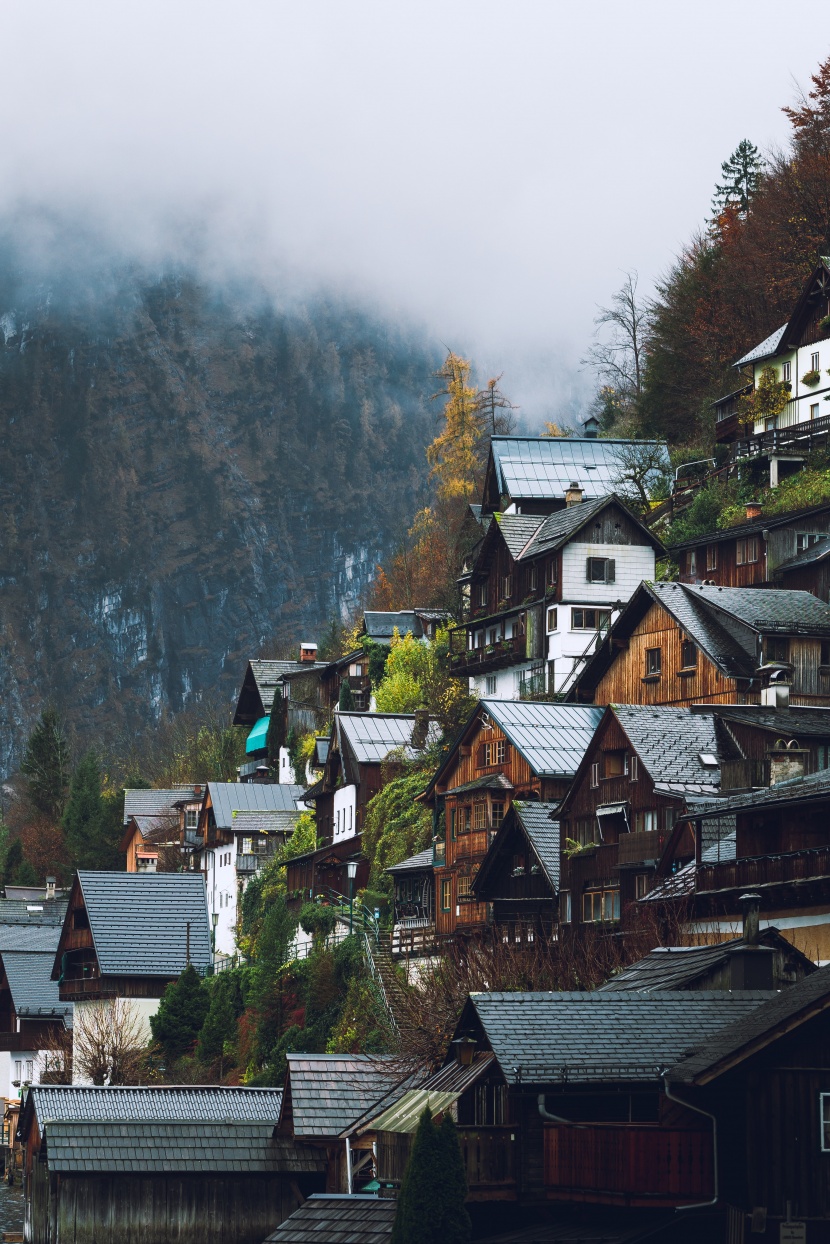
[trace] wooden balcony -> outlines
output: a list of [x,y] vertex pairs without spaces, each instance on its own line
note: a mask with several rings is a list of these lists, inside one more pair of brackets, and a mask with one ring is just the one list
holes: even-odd
[[483,647],[451,653],[451,674],[467,676],[488,672],[527,660],[526,649],[527,640],[524,635],[503,639]]
[[429,918],[405,918],[392,926],[391,952],[393,957],[416,958],[426,956],[432,953],[435,947],[435,922]]
[[[830,416],[823,416],[817,419],[793,422],[775,429],[735,440],[730,447],[730,461],[741,459],[766,456],[781,451],[809,452],[815,443],[825,443],[830,432]],[[793,417],[788,406],[782,418]]]
[[746,890],[755,888],[823,880],[830,878],[830,846],[796,852],[766,855],[710,864],[703,864],[698,867],[696,879],[697,894],[714,893],[736,889]]
[[620,835],[618,847],[618,865],[623,866],[659,860],[669,835],[668,831],[624,833]]
[[516,1129],[509,1126],[491,1126],[478,1128],[459,1128],[459,1138],[466,1170],[469,1195],[472,1200],[514,1199],[516,1186]]
[[705,1201],[713,1195],[714,1160],[711,1132],[662,1128],[657,1125],[594,1124],[580,1127],[545,1124],[544,1133],[544,1180],[547,1198],[555,1200],[583,1201],[634,1206],[673,1206]]

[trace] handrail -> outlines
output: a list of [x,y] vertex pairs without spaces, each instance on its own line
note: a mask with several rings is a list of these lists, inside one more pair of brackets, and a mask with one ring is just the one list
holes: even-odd
[[373,952],[368,933],[364,931],[364,943],[366,959],[370,974],[379,992],[391,1026],[394,1032],[398,1033],[398,1027],[385,987],[380,971],[375,961]]
[[585,650],[575,659],[571,670],[559,690],[554,693],[558,697],[563,697],[568,693],[582,671],[583,666],[597,650],[598,643],[606,636],[610,629],[610,625],[601,627],[594,633]]

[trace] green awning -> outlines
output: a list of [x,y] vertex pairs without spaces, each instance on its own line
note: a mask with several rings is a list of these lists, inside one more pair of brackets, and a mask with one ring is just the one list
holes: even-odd
[[269,715],[259,719],[252,728],[248,736],[246,743],[246,753],[248,754],[266,749],[267,734],[270,720]]

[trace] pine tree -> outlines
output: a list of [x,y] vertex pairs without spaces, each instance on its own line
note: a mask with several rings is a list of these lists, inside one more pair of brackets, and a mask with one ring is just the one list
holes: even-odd
[[353,695],[348,678],[344,678],[341,683],[338,704],[339,711],[348,712],[354,711],[355,704]]
[[53,708],[46,708],[29,738],[20,770],[28,777],[28,792],[30,800],[39,811],[55,820],[60,819],[64,809],[69,781],[69,750],[62,720]]
[[196,1052],[199,1061],[208,1064],[216,1064],[226,1055],[227,1047],[234,1042],[237,1034],[237,1019],[242,1009],[238,981],[235,974],[231,972],[222,972],[214,978],[210,991],[210,1005],[197,1041]]
[[439,1142],[442,1149],[442,1191],[441,1206],[443,1213],[438,1227],[443,1244],[469,1244],[472,1228],[470,1217],[465,1205],[468,1190],[465,1167],[457,1130],[450,1114],[445,1114],[438,1132]]
[[62,820],[68,851],[77,868],[99,869],[105,867],[100,858],[104,813],[100,767],[97,755],[92,749],[83,755],[72,776],[68,798]]
[[748,212],[750,203],[758,188],[759,180],[764,168],[764,162],[757,148],[748,140],[743,139],[729,158],[722,165],[723,184],[716,184],[712,206],[715,217],[719,216],[728,209],[734,210],[744,217]]
[[157,1013],[150,1018],[150,1026],[154,1040],[161,1044],[168,1060],[173,1062],[192,1049],[204,1024],[210,1004],[205,986],[192,964],[188,964],[178,979],[168,984],[163,995]]
[[439,1224],[443,1218],[447,1187],[443,1178],[443,1147],[429,1109],[425,1107],[421,1115],[402,1182],[390,1244],[443,1244]]

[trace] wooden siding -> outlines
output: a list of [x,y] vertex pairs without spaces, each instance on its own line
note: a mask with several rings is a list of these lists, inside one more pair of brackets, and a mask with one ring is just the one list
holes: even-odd
[[547,1124],[544,1130],[545,1182],[547,1198],[631,1205],[680,1205],[712,1198],[714,1184],[713,1136],[709,1131],[630,1124],[598,1124],[576,1127]]
[[[753,538],[757,540],[758,560],[751,563],[737,564],[737,537],[713,543],[704,539],[694,546],[696,561],[695,574],[689,571],[689,549],[677,554],[681,582],[690,583],[712,582],[719,586],[751,586],[770,582],[776,577],[777,567],[797,554],[797,537],[799,533],[830,534],[830,512],[801,519],[795,518],[790,524],[769,530],[765,539],[760,528]],[[713,569],[707,568],[707,552],[708,548],[717,548],[717,566]],[[810,583],[815,578],[809,573],[818,568],[806,567],[806,578]],[[788,582],[786,586],[796,586]],[[814,590],[808,586],[804,590]]]
[[[468,1201],[516,1200],[518,1162],[517,1157],[518,1142],[515,1125],[466,1128],[460,1125],[458,1133],[467,1181]],[[378,1178],[383,1181],[401,1182],[412,1146],[413,1135],[404,1133],[378,1132],[377,1139]]]

